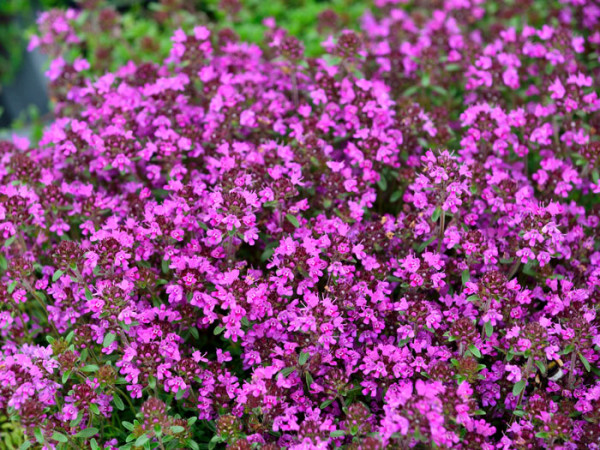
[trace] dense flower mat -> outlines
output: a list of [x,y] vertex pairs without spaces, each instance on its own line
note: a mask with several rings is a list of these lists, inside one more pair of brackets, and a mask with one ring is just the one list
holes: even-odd
[[[49,67],[58,116],[35,146],[23,139],[0,143],[1,313],[0,412],[22,427],[27,439],[22,447],[67,448],[363,448],[598,448],[600,436],[599,320],[600,286],[599,82],[600,8],[595,1],[573,0],[557,2],[456,0],[407,2],[378,0],[356,31],[345,30],[324,43],[324,58],[306,58],[302,43],[269,21],[265,47],[240,42],[232,32],[197,26],[192,33],[174,32],[171,54],[163,64],[133,63],[99,77],[86,76],[87,61],[60,56]],[[42,42],[69,37],[68,20],[51,17]]]

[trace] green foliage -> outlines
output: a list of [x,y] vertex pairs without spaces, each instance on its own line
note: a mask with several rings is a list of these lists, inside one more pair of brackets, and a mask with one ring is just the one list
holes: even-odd
[[[61,53],[69,62],[82,57],[87,59],[91,66],[90,73],[96,75],[115,70],[130,61],[138,62],[147,61],[161,62],[167,57],[171,47],[171,37],[178,27],[188,32],[196,26],[204,24],[216,29],[230,28],[243,40],[263,45],[266,27],[262,22],[267,18],[274,18],[278,26],[284,28],[304,42],[306,55],[313,57],[324,54],[321,44],[334,30],[328,29],[318,30],[319,15],[329,9],[337,14],[337,31],[346,28],[355,27],[370,2],[347,0],[280,0],[265,2],[261,0],[251,0],[241,1],[241,9],[234,14],[221,8],[219,0],[185,1],[185,9],[167,6],[174,2],[154,1],[146,3],[135,0],[98,0],[93,9],[83,10],[73,26],[80,41],[79,45],[62,48]],[[46,10],[53,8],[65,9],[74,5],[66,0],[1,0],[0,5],[0,20],[3,24],[0,28],[0,86],[9,84],[22,63],[29,36],[37,32],[34,22],[37,7]],[[35,110],[28,109],[18,118],[13,127],[17,129],[32,125],[31,136],[34,142],[38,141],[43,124]],[[102,28],[100,18],[101,12],[106,9],[117,11],[115,27]],[[80,1],[81,7],[87,3]]]
[[30,2],[25,0],[1,0],[0,6],[0,87],[10,81],[23,60],[23,53],[24,47],[22,37],[22,27],[21,22],[24,16],[30,14],[31,8]]
[[[315,0],[270,1],[250,0],[241,2],[241,9],[234,14],[221,8],[219,0],[210,0],[186,3],[187,10],[167,8],[166,2],[151,2],[146,6],[134,1],[100,0],[95,10],[84,10],[76,22],[76,31],[82,43],[68,53],[69,59],[84,57],[90,62],[92,69],[102,73],[122,66],[129,61],[161,61],[167,56],[171,46],[171,37],[176,29],[181,28],[188,33],[196,26],[204,24],[218,29],[231,28],[242,40],[262,44],[267,27],[262,22],[268,18],[274,18],[278,26],[283,28],[303,41],[308,55],[315,56],[323,54],[321,44],[332,30],[318,31],[319,15],[327,9],[337,13],[339,29],[357,25],[360,17],[370,3],[366,1],[340,0],[319,1]],[[124,11],[117,16],[115,27],[104,29],[100,26],[99,17],[101,10],[118,6]]]
[[[134,0],[98,0],[93,9],[83,9],[77,20],[71,24],[80,40],[80,44],[68,46],[60,41],[60,54],[71,62],[78,58],[86,58],[91,66],[90,75],[100,75],[108,71],[113,71],[129,62],[161,62],[168,56],[174,31],[179,28],[189,33],[195,26],[204,24],[216,30],[230,28],[243,40],[262,45],[267,29],[263,22],[268,18],[274,18],[277,25],[304,42],[306,55],[313,57],[323,55],[321,44],[329,35],[345,28],[357,27],[359,19],[369,5],[370,1],[336,0],[277,0],[273,1],[251,0],[240,1],[241,9],[234,14],[221,8],[220,0],[203,0],[179,2],[154,1],[147,3]],[[34,23],[36,8],[48,9],[73,7],[72,3],[65,0],[1,0],[0,5],[0,18],[5,23],[0,29],[0,86],[8,84],[21,65],[29,36],[38,32]],[[39,140],[43,122],[35,110],[27,109],[16,121],[13,128],[18,129],[31,124],[31,137],[34,143]],[[337,14],[336,30],[318,27],[319,17],[327,9]],[[104,27],[101,22],[101,12],[107,9],[116,11],[114,27]],[[170,5],[185,4],[185,9]],[[81,1],[79,7],[85,6],[86,2]]]
[[370,2],[365,1],[341,0],[320,1],[316,0],[303,0],[275,1],[251,0],[243,1],[243,7],[237,15],[233,16],[224,11],[218,9],[218,0],[211,0],[209,5],[222,26],[231,28],[240,35],[241,39],[261,44],[265,28],[262,24],[263,20],[270,17],[274,18],[278,26],[284,28],[291,34],[297,37],[304,42],[307,55],[315,57],[322,54],[321,42],[327,38],[327,33],[320,34],[316,26],[320,14],[327,10],[331,10],[338,15],[340,28],[355,26],[359,19]]
[[8,417],[3,415],[0,418],[0,450],[18,449],[25,441],[25,436],[23,430],[19,424],[11,421]]

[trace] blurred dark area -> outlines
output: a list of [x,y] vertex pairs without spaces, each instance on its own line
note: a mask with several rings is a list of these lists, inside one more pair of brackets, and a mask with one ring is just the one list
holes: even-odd
[[76,7],[75,1],[45,0],[0,0],[0,128],[5,128],[10,126],[18,119],[31,114],[35,109],[35,114],[42,115],[47,114],[49,105],[44,72],[45,58],[38,52],[27,52],[28,36],[27,30],[33,26],[40,11],[54,7]]
[[[49,102],[47,86],[47,81],[44,74],[47,58],[38,51],[27,52],[30,31],[35,25],[36,19],[41,12],[53,8],[85,8],[97,0],[0,0],[0,129],[10,127],[17,121],[26,122],[33,117],[43,117],[49,113]],[[114,0],[104,2],[110,5],[119,12],[124,12],[134,7],[139,8],[145,8],[153,1],[149,0]]]

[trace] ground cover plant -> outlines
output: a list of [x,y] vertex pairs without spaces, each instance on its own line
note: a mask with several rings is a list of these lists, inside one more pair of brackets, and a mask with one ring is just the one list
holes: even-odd
[[[322,57],[307,57],[303,43],[271,19],[262,46],[241,40],[232,29],[202,26],[174,31],[170,51],[164,62],[130,62],[109,73],[88,74],[89,61],[57,54],[47,71],[56,95],[55,119],[36,144],[19,137],[0,144],[1,305],[0,406],[3,415],[23,430],[22,448],[344,448],[367,449],[400,448],[598,448],[600,436],[600,342],[597,312],[600,299],[600,206],[599,76],[600,6],[585,0],[497,2],[478,0],[401,1],[376,0],[353,29],[340,30],[324,40]],[[49,23],[48,41],[70,37],[71,28]]]
[[[266,29],[265,20],[276,20],[279,26],[303,41],[307,55],[316,56],[324,53],[320,43],[331,33],[349,27],[358,27],[360,17],[368,4],[363,1],[341,0],[300,0],[263,2],[258,0],[241,1],[237,0],[157,0],[144,2],[109,0],[78,0],[73,8],[54,8],[43,12],[37,19],[38,26],[30,43],[30,48],[38,48],[52,58],[63,57],[69,64],[82,57],[90,64],[85,70],[88,76],[103,75],[107,70],[114,71],[131,60],[136,63],[151,62],[162,63],[170,50],[172,33],[179,28],[190,33],[195,26],[206,25],[216,29],[231,29],[244,41],[261,44]],[[65,4],[70,2],[58,1]]]
[[[41,0],[12,0],[0,6],[0,22],[8,23],[5,34],[0,28],[0,82],[9,81],[8,73],[13,74],[20,66],[19,58],[27,44],[19,45],[27,36],[32,35],[28,49],[37,49],[52,60],[61,57],[68,66],[85,58],[86,64],[77,67],[82,77],[92,78],[117,69],[131,61],[135,63],[162,63],[170,52],[172,35],[178,28],[190,33],[196,26],[205,25],[216,31],[230,28],[241,40],[261,44],[269,21],[275,19],[280,27],[303,41],[306,56],[318,56],[324,54],[320,43],[329,35],[350,27],[359,27],[358,20],[368,5],[367,1],[343,0],[279,0],[267,2],[260,0],[162,0]],[[28,126],[33,144],[38,142],[51,114],[42,114],[32,105],[11,123],[13,131],[22,132]],[[30,27],[24,32],[25,17],[32,16],[34,7],[42,7],[43,11],[37,18],[37,27]],[[50,82],[49,95],[52,103],[61,93],[61,87]],[[3,10],[12,11],[14,16],[22,17],[19,23],[2,18]],[[8,52],[12,56],[9,61],[3,61],[2,56]]]

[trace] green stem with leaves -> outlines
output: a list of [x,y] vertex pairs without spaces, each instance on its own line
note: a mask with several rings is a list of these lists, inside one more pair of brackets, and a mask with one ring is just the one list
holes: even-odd
[[51,327],[55,338],[58,339],[60,336],[60,334],[54,325],[49,318],[49,314],[44,301],[30,284],[27,280],[22,280],[22,284],[25,288],[36,300],[44,312],[45,314],[48,325]]

